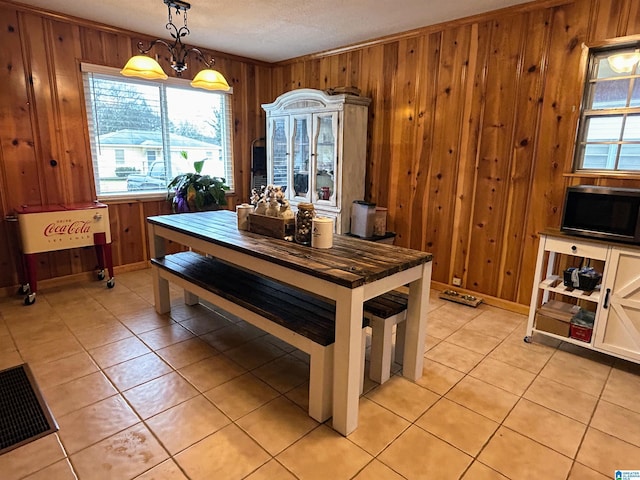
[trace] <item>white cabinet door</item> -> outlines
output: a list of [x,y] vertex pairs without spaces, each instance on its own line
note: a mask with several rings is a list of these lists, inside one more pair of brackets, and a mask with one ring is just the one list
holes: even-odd
[[601,294],[605,296],[598,322],[594,346],[598,349],[631,360],[640,361],[640,251],[613,247],[611,253]]
[[313,203],[317,205],[327,205],[336,206],[336,196],[337,186],[336,181],[338,169],[338,124],[339,112],[324,112],[313,115],[313,142],[314,148],[312,154],[314,168],[313,189]]
[[289,115],[283,116],[273,116],[268,118],[267,129],[268,141],[267,143],[269,148],[268,155],[269,160],[268,165],[267,177],[268,184],[285,187],[290,191],[289,180],[290,165],[289,167],[290,149]]

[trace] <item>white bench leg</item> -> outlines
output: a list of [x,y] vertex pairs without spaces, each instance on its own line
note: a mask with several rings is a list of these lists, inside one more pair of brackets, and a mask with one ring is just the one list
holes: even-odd
[[396,329],[395,354],[395,362],[401,365],[403,364],[403,359],[405,342],[406,322],[405,323],[406,315],[406,310],[399,319]]
[[185,289],[184,292],[184,301],[185,305],[192,306],[197,305],[199,301],[199,297],[196,295],[190,292]]
[[311,353],[310,351],[310,370],[309,393],[309,416],[322,423],[332,416],[333,386],[333,368],[334,344],[324,347],[317,344]]
[[374,316],[370,316],[370,325],[372,329],[372,336],[370,362],[370,378],[374,381],[381,384],[387,381],[390,377],[393,340],[392,336],[393,332],[393,326],[397,324],[395,356],[396,362],[402,364],[402,357],[404,350],[405,324],[406,312],[402,312],[385,319]]

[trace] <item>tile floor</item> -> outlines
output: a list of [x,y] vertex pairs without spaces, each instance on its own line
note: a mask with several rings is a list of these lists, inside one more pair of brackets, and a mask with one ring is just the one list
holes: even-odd
[[119,274],[115,289],[106,289],[103,281],[42,290],[35,305],[25,308],[20,297],[0,298],[0,369],[28,361],[61,429],[55,433],[0,456],[2,479],[245,479],[499,479],[572,480],[611,479],[615,469],[640,469],[640,367],[569,345],[550,342],[523,343],[525,317],[484,305],[475,309],[431,298],[423,378],[416,384],[395,375],[383,387],[367,380],[360,404],[359,428],[346,438],[306,416],[308,364],[305,355],[239,320],[205,308],[183,306],[181,290],[172,290],[172,316],[159,316],[154,312],[149,270]]

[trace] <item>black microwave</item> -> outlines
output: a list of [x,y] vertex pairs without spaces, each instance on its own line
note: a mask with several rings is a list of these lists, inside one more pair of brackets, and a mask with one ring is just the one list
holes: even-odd
[[640,189],[593,186],[589,185],[567,187],[561,229],[566,232],[585,236],[629,243],[640,244]]

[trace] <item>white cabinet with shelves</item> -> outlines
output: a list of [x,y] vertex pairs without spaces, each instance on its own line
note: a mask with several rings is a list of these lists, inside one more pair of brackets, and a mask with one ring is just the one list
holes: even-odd
[[267,183],[286,187],[285,194],[294,209],[299,202],[312,202],[318,215],[328,216],[336,219],[335,225],[336,233],[345,233],[349,231],[350,210],[352,201],[364,199],[364,182],[366,170],[366,145],[368,110],[370,99],[348,94],[329,95],[322,91],[310,89],[301,89],[288,92],[278,97],[274,103],[262,105],[267,115]]
[[601,314],[601,320],[595,330],[594,346],[599,350],[640,363],[640,251],[636,251],[618,247],[612,247],[607,265],[608,269],[608,275],[603,285],[603,290],[605,298]]
[[[640,248],[573,236],[554,230],[550,230],[541,234],[525,341],[530,341],[534,333],[540,334],[640,363]],[[553,298],[557,299],[579,304],[585,309],[595,313],[593,333],[589,342],[567,337],[536,328],[536,313],[542,304],[546,303]],[[560,255],[568,255],[574,257],[573,264],[584,259],[588,261],[599,261],[602,268],[601,284],[591,291],[587,291],[565,286],[563,280],[563,271],[568,266],[567,262],[559,262]]]

